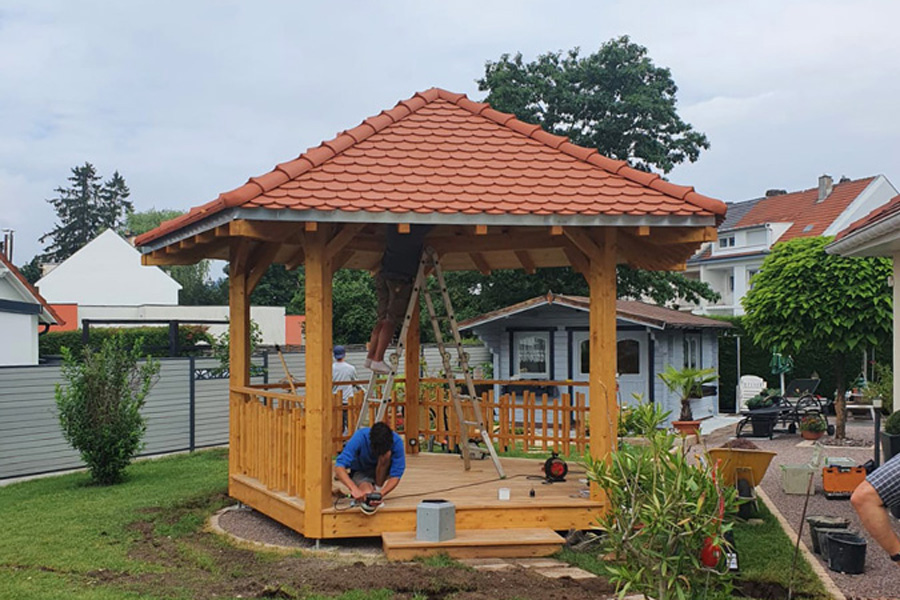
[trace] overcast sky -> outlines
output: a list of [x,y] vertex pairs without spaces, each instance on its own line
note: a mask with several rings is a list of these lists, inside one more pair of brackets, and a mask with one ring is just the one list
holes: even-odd
[[435,86],[483,99],[475,81],[483,75],[485,61],[520,50],[528,61],[543,53],[580,47],[584,55],[594,51],[605,41],[626,34],[647,49],[655,65],[669,67],[677,84],[680,115],[712,142],[696,163],[675,168],[668,179],[727,202],[758,197],[771,187],[798,190],[814,187],[820,174],[858,178],[881,173],[900,186],[900,35],[900,3],[894,0],[652,1],[384,1],[282,2],[162,1],[0,0],[0,227],[16,230],[15,264],[21,265],[43,249],[37,239],[52,228],[55,216],[47,201],[75,167],[89,160],[106,179],[117,169],[129,184],[136,209],[167,208],[186,210],[237,186],[419,91]]

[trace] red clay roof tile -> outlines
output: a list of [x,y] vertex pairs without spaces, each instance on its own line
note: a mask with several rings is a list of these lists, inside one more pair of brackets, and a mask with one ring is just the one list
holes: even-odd
[[860,219],[854,222],[838,234],[835,239],[839,240],[866,227],[873,225],[897,213],[900,209],[900,195],[893,198],[884,205],[879,207]]
[[735,228],[740,228],[778,222],[788,222],[793,223],[778,241],[785,241],[798,237],[820,236],[868,186],[873,181],[874,177],[864,179],[848,181],[834,184],[831,194],[821,202],[817,202],[818,196],[818,188],[763,198],[736,223]]
[[297,210],[342,210],[405,213],[409,211],[474,214],[601,214],[711,216],[721,222],[726,205],[693,192],[693,188],[674,185],[651,173],[642,172],[548,132],[460,95],[434,88],[407,99],[291,160],[206,204],[139,237],[135,242],[144,244],[229,207],[262,207]]

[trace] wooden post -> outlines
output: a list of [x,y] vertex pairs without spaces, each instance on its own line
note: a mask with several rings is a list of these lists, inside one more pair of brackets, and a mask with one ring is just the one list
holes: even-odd
[[[250,248],[249,242],[240,239],[230,248],[229,279],[229,379],[230,390],[250,384],[250,307],[247,281],[248,273],[247,264]],[[248,457],[241,455],[240,419],[239,414],[245,400],[244,394],[229,391],[229,475],[239,474]],[[229,490],[231,489],[231,480],[229,476]]]
[[[406,439],[406,453],[411,454],[416,454],[420,451],[418,442],[420,430],[419,366],[420,346],[420,307],[417,302],[407,329],[407,338],[405,342],[405,366],[406,398],[404,418],[404,431]],[[415,440],[415,444],[410,444],[410,440]]]
[[306,383],[305,404],[306,429],[304,458],[305,482],[305,513],[304,536],[316,539],[323,538],[323,509],[330,507],[333,451],[331,431],[333,393],[332,388],[331,356],[332,338],[332,271],[326,252],[329,229],[328,224],[321,224],[316,231],[308,231],[305,238],[306,274]]
[[[593,459],[607,459],[616,442],[617,416],[616,372],[617,368],[616,335],[616,231],[607,227],[597,239],[599,251],[590,257],[590,267],[587,276],[590,293],[589,334],[590,370],[589,396],[590,402],[589,420],[590,426],[590,454]],[[597,500],[603,500],[599,487],[592,482],[591,497]]]

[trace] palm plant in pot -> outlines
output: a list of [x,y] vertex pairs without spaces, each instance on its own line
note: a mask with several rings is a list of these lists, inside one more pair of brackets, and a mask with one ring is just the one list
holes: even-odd
[[696,434],[699,429],[699,422],[693,419],[691,400],[702,397],[703,386],[717,380],[718,376],[714,368],[701,369],[690,367],[686,367],[682,369],[677,369],[670,365],[658,376],[668,389],[679,396],[681,406],[679,420],[672,422],[673,427],[685,434]]

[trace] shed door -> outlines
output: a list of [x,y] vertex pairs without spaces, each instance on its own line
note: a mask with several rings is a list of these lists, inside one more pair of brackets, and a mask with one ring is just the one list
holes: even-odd
[[[640,331],[618,331],[617,336],[617,368],[619,388],[618,400],[621,405],[633,405],[637,404],[633,394],[640,394],[646,403],[649,399],[647,384],[648,370],[648,337],[646,332]],[[586,382],[589,378],[589,333],[585,331],[578,331],[573,333],[573,379]]]

